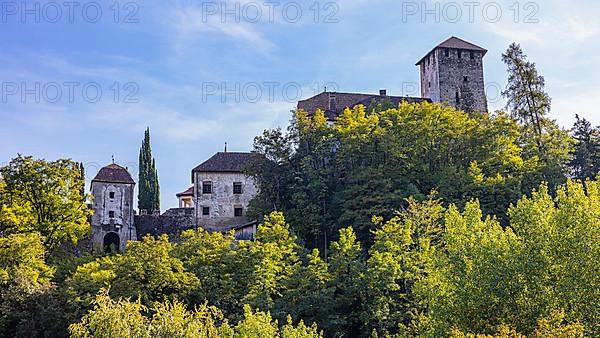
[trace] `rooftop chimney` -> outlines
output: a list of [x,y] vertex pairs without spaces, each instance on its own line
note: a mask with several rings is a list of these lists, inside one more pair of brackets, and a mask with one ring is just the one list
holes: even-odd
[[387,96],[387,91],[386,89],[382,89],[378,92],[380,92],[380,96],[383,97]]

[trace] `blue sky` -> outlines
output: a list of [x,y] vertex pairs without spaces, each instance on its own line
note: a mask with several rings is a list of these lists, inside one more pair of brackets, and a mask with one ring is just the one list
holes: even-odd
[[80,1],[69,7],[62,2],[0,1],[0,77],[2,84],[0,103],[0,165],[20,153],[51,160],[64,157],[84,162],[90,177],[114,155],[117,162],[129,167],[136,178],[137,157],[144,129],[150,126],[153,151],[159,171],[163,209],[177,205],[175,194],[190,186],[190,170],[229,143],[229,150],[250,151],[254,137],[264,129],[287,125],[298,97],[307,98],[327,87],[341,91],[376,93],[385,87],[389,94],[418,96],[418,69],[413,64],[434,46],[453,34],[490,50],[485,59],[485,73],[491,109],[501,109],[505,102],[493,99],[506,82],[505,66],[500,61],[501,54],[511,42],[518,41],[546,79],[547,89],[553,100],[551,116],[565,127],[570,127],[577,113],[600,125],[599,105],[595,102],[600,86],[600,22],[597,18],[600,7],[598,1],[537,1],[454,2],[365,0],[325,1],[129,1],[108,1]]

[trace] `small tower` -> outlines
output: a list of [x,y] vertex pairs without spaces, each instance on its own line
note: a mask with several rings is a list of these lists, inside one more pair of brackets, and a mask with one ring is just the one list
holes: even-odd
[[94,213],[91,218],[92,232],[92,242],[95,250],[101,249],[105,251],[109,251],[113,245],[117,250],[123,251],[128,240],[137,240],[136,230],[134,224],[133,203],[134,189],[135,183],[126,168],[113,163],[102,168],[91,182],[91,193],[93,197],[93,207]]
[[487,113],[487,102],[485,91],[483,68],[483,58],[487,52],[485,49],[456,37],[452,37],[436,46],[415,65],[420,66],[421,88],[422,97],[428,98],[437,103],[446,103],[456,108],[469,112],[479,111]]

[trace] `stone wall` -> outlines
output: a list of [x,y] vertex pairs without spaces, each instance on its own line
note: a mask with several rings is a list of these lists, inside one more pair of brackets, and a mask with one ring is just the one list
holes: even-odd
[[420,66],[421,76],[420,74],[421,82],[421,93],[423,98],[428,98],[435,102],[440,102],[439,74],[438,65],[437,61],[439,56],[438,54],[440,50],[436,49],[431,53],[421,62]]
[[[197,172],[195,179],[195,202],[198,225],[210,231],[227,231],[235,226],[249,222],[246,217],[247,207],[252,198],[256,195],[257,191],[256,187],[252,178],[247,176],[242,173],[211,173]],[[202,194],[202,186],[203,182],[212,182],[212,194]],[[233,186],[236,181],[242,183],[242,194],[233,194]],[[243,207],[243,217],[234,217],[234,209],[237,207]],[[210,215],[203,215],[202,211],[204,207],[208,207],[210,211]]]
[[150,235],[156,237],[164,234],[171,235],[178,234],[186,230],[194,229],[196,224],[195,225],[194,208],[175,208],[168,210],[160,216],[148,215],[135,215],[135,225],[137,232],[138,240],[140,240],[147,235]]

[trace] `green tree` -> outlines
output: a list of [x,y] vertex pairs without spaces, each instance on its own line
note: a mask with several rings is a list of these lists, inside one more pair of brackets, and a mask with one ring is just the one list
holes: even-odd
[[29,156],[18,155],[5,166],[0,169],[4,187],[0,191],[0,231],[6,234],[27,233],[37,232],[42,235],[46,256],[50,255],[62,244],[68,242],[75,244],[80,239],[91,232],[88,218],[91,214],[85,203],[86,196],[80,194],[84,187],[84,181],[78,164],[70,160],[59,160],[52,162],[34,159]]
[[194,311],[188,311],[184,304],[175,300],[158,303],[153,310],[154,313],[150,322],[150,333],[151,337],[188,338],[202,337],[211,338],[231,337],[233,334],[233,329],[229,327],[221,312],[218,308],[204,304],[195,307]]
[[160,210],[160,191],[158,177],[155,160],[152,155],[150,140],[150,131],[148,127],[145,132],[139,154],[139,166],[138,199],[138,208],[146,210],[150,213]]
[[365,279],[365,264],[363,260],[361,247],[352,228],[352,227],[340,229],[338,241],[332,243],[331,248],[331,254],[329,257],[329,266],[332,277],[329,286],[335,289],[331,312],[326,321],[318,323],[330,336],[348,336],[361,330],[360,313],[364,299],[365,290],[362,283]]
[[544,77],[538,74],[535,63],[527,61],[527,57],[523,52],[519,44],[513,43],[502,56],[502,60],[507,66],[507,70],[509,75],[507,89],[501,94],[508,99],[508,107],[513,115],[524,124],[533,130],[533,134],[537,139],[538,146],[542,149],[542,142],[541,138],[543,127],[543,121],[546,115],[550,110],[550,96],[544,91],[545,83]]
[[56,293],[56,287],[51,282],[55,269],[47,265],[44,259],[45,253],[42,238],[37,232],[25,234],[13,234],[0,238],[0,335],[7,337],[28,337],[41,336],[48,334],[54,337],[62,337],[66,335],[66,319],[63,312],[63,305]]
[[419,315],[424,311],[413,291],[414,285],[425,278],[430,264],[432,249],[440,245],[443,228],[440,221],[442,216],[443,208],[438,201],[431,199],[421,203],[412,200],[408,201],[409,207],[384,224],[382,217],[374,217],[374,222],[379,225],[375,233],[375,244],[370,248],[368,257],[365,285],[367,289],[367,307],[362,319],[366,327],[365,333],[375,330],[380,334],[396,333],[400,330],[419,330],[417,322]]
[[[469,114],[450,107],[425,102],[417,104],[402,103],[397,107],[372,105],[371,111],[360,105],[345,111],[331,124],[320,110],[310,117],[306,112],[296,111],[286,136],[279,131],[266,132],[255,145],[258,165],[251,171],[261,189],[253,204],[256,216],[271,213],[275,204],[278,210],[283,211],[298,235],[309,249],[318,248],[324,257],[328,257],[329,243],[336,239],[341,225],[351,224],[359,241],[367,248],[373,244],[373,231],[376,226],[370,221],[375,214],[389,220],[396,210],[407,207],[406,198],[411,197],[422,200],[433,190],[438,191],[438,197],[446,204],[454,203],[462,208],[471,198],[478,198],[485,213],[497,215],[504,226],[508,221],[506,213],[510,205],[546,180],[552,189],[564,182],[572,139],[552,121],[544,119],[541,137],[546,150],[541,154],[534,137],[509,114],[501,112],[490,114],[475,112]],[[271,198],[271,193],[281,196],[278,203],[263,203]],[[276,194],[272,187],[284,185]]]
[[552,197],[547,186],[543,185],[529,197],[525,197],[509,210],[510,225],[503,229],[494,218],[488,217],[484,218],[476,201],[467,204],[462,214],[453,206],[446,212],[445,219],[446,231],[443,237],[444,248],[437,250],[433,264],[426,278],[418,282],[418,293],[425,296],[430,322],[437,334],[447,334],[452,327],[464,332],[493,333],[499,324],[507,324],[526,335],[534,333],[539,319],[550,316],[556,310],[564,310],[564,323],[581,323],[586,329],[586,334],[593,336],[597,334],[600,315],[596,305],[600,303],[598,292],[600,281],[594,263],[600,255],[600,241],[596,235],[599,230],[600,191],[598,182],[589,181],[585,190],[581,183],[570,181],[556,191],[556,197]]
[[69,328],[72,338],[124,338],[129,337],[150,338],[149,330],[147,328],[149,320],[140,313],[146,309],[139,301],[135,302],[130,302],[125,300],[119,301],[113,301],[108,295],[108,291],[103,289],[94,300],[94,309],[84,316],[79,323],[72,324]]
[[[253,271],[247,294],[244,298],[244,302],[264,311],[270,310],[286,290],[286,286],[297,272],[300,267],[299,252],[299,247],[296,236],[290,232],[290,226],[286,222],[282,213],[274,212],[265,217],[262,223],[258,226],[255,243],[251,248],[252,259],[251,264]],[[285,319],[285,314],[281,313],[277,316]]]
[[194,303],[196,290],[200,288],[199,280],[195,275],[185,270],[183,263],[174,254],[174,244],[168,241],[168,237],[164,235],[157,239],[147,236],[140,242],[129,242],[124,254],[110,257],[101,257],[96,260],[78,267],[75,273],[66,280],[65,284],[74,306],[79,312],[88,310],[96,294],[103,288],[110,286],[110,296],[117,298],[125,298],[138,299],[146,306],[151,306],[154,302],[166,299],[178,299]]
[[600,169],[600,142],[598,130],[592,127],[591,123],[587,120],[576,115],[576,121],[572,129],[572,135],[576,142],[572,160],[570,164],[572,176],[584,182],[589,178],[594,178]]
[[280,314],[286,313],[297,319],[301,319],[309,323],[319,323],[319,325],[328,325],[329,317],[333,308],[334,302],[334,289],[331,285],[331,275],[328,270],[328,264],[320,257],[318,249],[313,249],[313,251],[306,256],[306,264],[296,270],[295,274],[285,284],[286,289],[282,296],[275,304],[273,312]]
[[288,187],[292,182],[290,175],[290,159],[293,151],[290,136],[286,134],[279,128],[272,130],[265,130],[262,135],[255,137],[254,142],[254,150],[257,155],[253,157],[245,169],[246,173],[254,178],[256,182],[261,188],[261,193],[251,201],[250,208],[250,213],[254,215],[257,219],[263,216],[265,210],[274,211],[282,210],[287,196]]
[[228,318],[236,319],[243,306],[242,300],[246,295],[253,277],[254,267],[253,269],[254,260],[251,253],[252,242],[236,242],[233,233],[221,233],[217,232],[211,233],[202,229],[186,231],[182,234],[181,241],[175,248],[175,254],[183,263],[186,270],[194,274],[200,281],[201,288],[197,290],[198,297],[218,307]]

